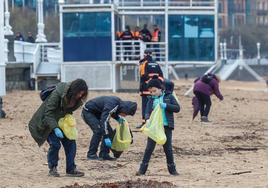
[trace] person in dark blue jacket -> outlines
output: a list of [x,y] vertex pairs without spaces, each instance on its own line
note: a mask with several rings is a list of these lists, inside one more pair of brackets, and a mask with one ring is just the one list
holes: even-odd
[[[163,116],[163,124],[165,132],[167,139],[166,143],[163,146],[166,157],[168,170],[171,175],[178,175],[174,161],[173,153],[172,148],[172,131],[174,128],[174,113],[180,112],[180,107],[174,96],[172,94],[174,86],[173,82],[165,81],[165,91],[163,91],[163,87],[159,79],[152,79],[148,84],[148,88],[152,95],[147,104],[145,115],[145,119],[149,119],[150,115],[155,107],[159,104],[162,110]],[[155,147],[156,143],[155,141],[148,137],[147,144],[143,158],[142,162],[138,171],[135,175],[143,175],[146,173],[150,159]]]
[[[90,160],[96,160],[100,159],[105,160],[115,160],[109,154],[110,148],[112,144],[111,139],[113,136],[113,130],[109,123],[111,117],[118,121],[119,123],[123,121],[123,117],[129,115],[133,116],[136,112],[137,108],[137,103],[130,101],[122,101],[119,97],[113,96],[99,96],[101,97],[94,98],[88,101],[85,105],[82,111],[82,117],[89,126],[92,131],[93,131],[93,135],[91,139],[89,149],[86,157]],[[97,156],[98,146],[101,141],[103,137],[103,139],[100,151],[99,156]]]

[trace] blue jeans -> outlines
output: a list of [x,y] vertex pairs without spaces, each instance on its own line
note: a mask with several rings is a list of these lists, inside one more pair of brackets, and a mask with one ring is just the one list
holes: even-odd
[[[93,133],[93,135],[90,141],[89,148],[87,155],[87,157],[89,157],[97,154],[98,148],[101,141],[102,141],[99,156],[102,157],[109,154],[110,149],[105,145],[103,137],[104,131],[102,127],[100,126],[100,122],[99,117],[98,117],[94,114],[85,110],[83,110],[82,113],[82,117],[84,121],[85,121],[92,131]],[[108,123],[107,129],[108,127],[109,137],[112,138],[112,136],[113,130],[109,124]]]
[[59,151],[61,147],[61,143],[63,146],[65,151],[66,161],[66,173],[72,172],[75,168],[76,166],[74,160],[75,160],[76,152],[76,141],[74,140],[70,140],[65,137],[66,138],[60,139],[58,138],[52,130],[47,140],[47,143],[48,141],[50,147],[49,148],[47,156],[48,164],[49,169],[51,169],[58,166],[59,155]]

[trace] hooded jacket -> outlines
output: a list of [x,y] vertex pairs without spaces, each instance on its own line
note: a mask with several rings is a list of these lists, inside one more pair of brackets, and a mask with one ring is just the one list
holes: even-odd
[[70,86],[70,83],[60,83],[58,84],[57,84],[56,88],[45,100],[34,114],[29,123],[29,129],[32,136],[39,146],[41,146],[47,139],[49,135],[54,128],[59,127],[58,123],[60,118],[64,117],[67,114],[72,114],[72,112],[79,108],[82,104],[82,102],[80,102],[75,106],[72,108],[67,108],[66,95],[68,90]]
[[213,94],[214,94],[221,100],[223,100],[223,97],[219,89],[219,84],[217,79],[213,77],[209,82],[207,80],[206,82],[200,78],[195,80],[194,87],[193,91],[195,92],[197,91],[209,96]]
[[163,73],[159,64],[153,60],[151,56],[149,55],[148,54],[145,58],[141,59],[139,63],[140,79],[140,85],[139,90],[141,95],[150,95],[150,92],[148,91],[148,87],[147,85],[150,80],[155,77],[161,80],[163,80]]
[[[165,92],[163,98],[163,102],[167,104],[165,111],[166,119],[168,123],[168,127],[172,129],[174,129],[174,113],[178,113],[180,110],[180,106],[175,98],[172,94],[174,87],[174,83],[170,81],[166,80],[165,79],[164,85],[165,83]],[[153,103],[154,99],[151,97],[150,97],[147,104],[145,114],[145,118],[146,120],[149,119],[151,114],[153,110]]]
[[137,108],[137,104],[136,102],[128,101],[122,101],[119,97],[113,96],[101,96],[90,100],[85,104],[84,109],[87,112],[89,112],[95,115],[98,120],[99,118],[101,127],[104,131],[104,134],[108,134],[108,124],[111,117],[117,120],[120,118],[119,115],[121,113],[126,113],[124,114],[133,116],[136,112]]

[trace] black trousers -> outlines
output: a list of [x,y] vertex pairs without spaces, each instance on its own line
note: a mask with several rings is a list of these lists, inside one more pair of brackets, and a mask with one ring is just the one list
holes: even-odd
[[[166,161],[168,165],[174,165],[174,160],[172,146],[172,129],[167,127],[165,127],[165,132],[167,139],[166,143],[163,146],[166,157]],[[147,144],[144,155],[142,162],[143,165],[148,165],[149,162],[152,154],[155,148],[156,144],[157,143],[148,137]]]
[[[94,155],[98,154],[97,153],[100,142],[102,141],[102,142],[99,155],[101,157],[106,156],[108,155],[110,150],[105,144],[103,137],[104,131],[100,124],[100,120],[95,114],[88,112],[87,111],[83,109],[82,112],[82,117],[83,119],[88,125],[92,131],[93,133],[93,135],[90,141],[89,148],[87,155],[88,157]],[[114,133],[114,132],[111,126],[108,123],[108,127],[109,137],[112,138]]]
[[145,120],[145,113],[146,107],[148,100],[148,95],[144,95],[140,96],[142,97],[142,119]]
[[194,92],[194,93],[197,98],[199,102],[200,112],[201,116],[206,116],[207,118],[210,111],[211,104],[211,100],[210,96],[197,91]]

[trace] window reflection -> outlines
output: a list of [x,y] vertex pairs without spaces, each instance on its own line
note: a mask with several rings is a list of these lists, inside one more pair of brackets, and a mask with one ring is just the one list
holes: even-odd
[[[111,13],[107,12],[86,12],[88,13],[81,12],[76,13],[63,13],[63,43],[64,57],[64,61],[112,61],[112,53],[111,30]],[[79,48],[76,47],[79,46]]]
[[168,39],[169,37],[169,61],[214,61],[215,57],[214,50],[214,16],[210,15],[170,15],[168,20],[169,26]]

